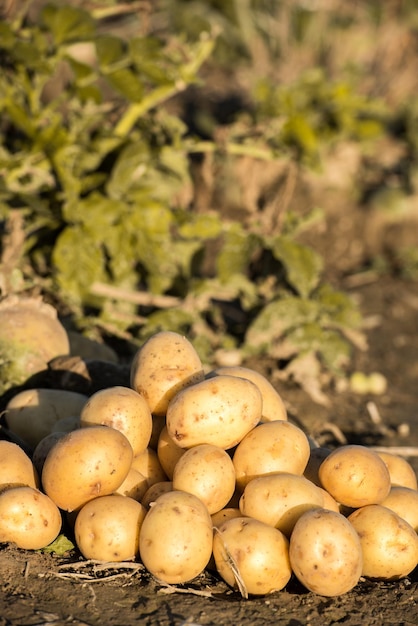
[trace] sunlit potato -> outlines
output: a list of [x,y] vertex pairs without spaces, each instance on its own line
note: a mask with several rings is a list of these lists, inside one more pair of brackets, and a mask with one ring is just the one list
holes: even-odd
[[38,488],[40,485],[39,475],[36,468],[31,459],[21,447],[14,443],[4,440],[0,440],[0,490],[8,486],[19,486],[23,485]]
[[411,464],[404,458],[392,453],[385,451],[379,451],[378,449],[377,454],[385,463],[389,472],[391,483],[393,485],[406,487],[417,490],[418,487],[416,474]]

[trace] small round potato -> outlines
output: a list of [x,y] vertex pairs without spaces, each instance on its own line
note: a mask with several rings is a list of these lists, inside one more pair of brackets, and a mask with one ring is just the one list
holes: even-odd
[[384,461],[388,469],[390,475],[391,485],[406,487],[417,490],[418,488],[416,473],[410,463],[404,458],[389,452],[383,451],[377,451],[378,456]]
[[277,472],[285,472],[302,475],[306,466],[310,455],[310,447],[308,439],[304,432],[295,425],[287,421],[280,420],[257,424],[240,442],[234,451],[233,462],[236,474],[237,488],[242,491],[248,482],[255,478]]
[[359,536],[363,555],[363,564],[362,575],[372,579],[387,580],[397,580],[405,577],[414,570],[418,562],[418,536],[414,529],[403,519],[393,511],[384,506],[378,504],[374,505],[367,505],[358,509],[349,515],[348,519]]
[[65,418],[77,418],[88,399],[86,395],[67,390],[42,388],[23,390],[15,395],[8,403],[6,407],[6,420],[8,428],[34,449],[39,441],[49,434],[58,420]]
[[154,483],[167,480],[167,476],[161,464],[156,451],[149,447],[147,447],[144,451],[139,454],[134,456],[132,463],[132,467],[141,473],[142,475],[146,477],[149,487]]
[[3,489],[6,487],[19,486],[23,485],[38,488],[39,486],[39,475],[32,461],[22,448],[16,444],[5,440],[0,440],[0,488]]
[[393,485],[388,495],[380,504],[392,510],[411,525],[418,534],[418,490],[401,486]]
[[190,341],[185,337],[175,332],[167,331],[161,331],[149,338],[139,349],[135,355],[132,363],[130,383],[132,388],[144,397],[152,414],[158,416],[165,415],[169,401],[177,392],[186,387],[204,379],[204,372],[200,358]]
[[237,445],[248,432],[259,423],[262,413],[262,398],[261,393],[255,384],[247,379],[224,375],[219,375],[195,384],[179,392],[171,401],[168,406],[166,418],[168,433],[178,446],[187,448],[202,444],[212,444],[224,449],[229,449]]
[[361,445],[345,445],[332,451],[323,461],[318,471],[320,482],[324,489],[330,493],[337,502],[347,507],[358,508],[368,504],[379,504],[388,494],[391,486],[389,472],[383,460],[371,449]]
[[163,494],[173,490],[173,486],[172,481],[165,480],[157,483],[153,483],[147,490],[144,495],[141,501],[142,505],[147,509]]
[[283,589],[291,577],[291,570],[289,558],[289,543],[287,538],[278,530],[260,521],[246,517],[234,517],[221,524],[215,533],[213,543],[213,553],[216,569],[225,581],[232,587],[239,590],[244,597],[251,595],[264,595]]
[[152,428],[152,418],[150,410],[144,398],[131,388],[120,386],[113,386],[98,391],[91,396],[81,411],[80,422],[80,427],[103,425],[111,427],[123,433],[131,444],[134,456],[142,453],[147,447],[150,440]]
[[132,447],[124,434],[115,429],[105,426],[92,426],[83,428],[67,434],[60,438],[48,453],[43,466],[42,475],[42,483],[44,491],[56,504],[60,508],[66,511],[72,511],[79,508],[90,500],[99,496],[112,494],[124,481],[130,469],[133,457]]
[[131,467],[127,475],[121,484],[113,493],[129,497],[141,503],[142,499],[148,489],[148,482],[146,477],[142,475],[139,471],[132,467]]
[[21,549],[36,550],[47,546],[56,539],[61,529],[62,519],[59,509],[49,497],[37,489],[28,486],[9,488],[0,493],[0,542],[11,542]]
[[290,540],[289,553],[292,569],[299,581],[309,590],[322,596],[335,596],[343,594],[351,590],[358,582],[362,572],[362,554],[360,540],[353,527],[341,513],[323,509],[318,509],[306,512],[299,518],[294,527]]
[[260,373],[250,368],[242,366],[225,366],[214,369],[207,377],[215,375],[230,375],[248,379],[257,385],[262,395],[263,405],[261,421],[266,422],[280,420],[287,420],[287,411],[284,403],[280,395],[267,378]]
[[210,444],[200,444],[186,451],[175,465],[172,482],[174,490],[186,491],[195,495],[205,504],[210,514],[217,512],[228,504],[235,490],[235,472],[231,458],[225,450]]
[[228,520],[238,517],[243,517],[239,508],[233,507],[227,507],[222,509],[211,515],[212,521],[213,526],[217,528],[218,527]]
[[96,498],[85,504],[79,511],[75,522],[74,531],[77,545],[84,558],[102,561],[112,561],[119,562],[133,559],[139,555],[139,534],[146,512],[145,507],[132,498],[118,495],[108,495]]
[[151,506],[146,515],[141,528],[140,537],[140,557],[147,570],[158,579],[170,584],[180,584],[190,581],[202,572],[209,562],[212,551],[212,520],[205,506],[194,494],[178,491],[170,491],[160,496]]
[[315,485],[302,476],[283,472],[255,478],[247,484],[239,503],[240,509],[243,515],[249,516],[275,527],[283,532],[289,538],[295,523],[304,512],[312,509],[323,508],[324,498],[321,490]]

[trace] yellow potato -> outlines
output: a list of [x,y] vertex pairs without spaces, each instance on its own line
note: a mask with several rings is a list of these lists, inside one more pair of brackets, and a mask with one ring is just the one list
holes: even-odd
[[362,552],[359,538],[355,530],[345,517],[338,512],[322,509],[307,511],[297,520],[290,538],[289,552],[291,567],[296,576],[303,585],[312,592],[325,596],[335,596],[343,594],[351,590],[358,582],[362,572]]
[[126,477],[118,488],[114,490],[114,494],[117,494],[129,497],[139,502],[141,502],[148,488],[148,482],[146,477],[142,475],[139,471],[132,467],[131,467]]
[[256,384],[262,395],[263,405],[261,421],[264,422],[280,420],[287,420],[287,411],[284,403],[280,395],[267,378],[260,373],[250,368],[242,366],[225,366],[214,369],[208,376],[219,375],[230,375],[245,378]]
[[38,476],[42,476],[42,471],[45,460],[49,452],[59,439],[67,433],[64,432],[52,432],[42,439],[36,446],[32,456],[32,462],[37,472]]
[[126,437],[118,430],[105,426],[92,426],[83,428],[67,434],[60,438],[48,453],[43,466],[42,475],[42,484],[45,492],[62,510],[71,511],[79,508],[90,500],[99,496],[112,494],[124,481],[130,469],[133,457],[132,447]]
[[154,483],[167,480],[167,476],[161,464],[156,451],[149,447],[139,454],[134,456],[132,463],[132,467],[140,472],[147,480],[149,487]]
[[233,507],[226,507],[215,513],[211,515],[213,527],[218,527],[228,520],[238,517],[243,517],[239,508]]
[[195,495],[179,491],[170,491],[160,496],[149,509],[142,524],[140,535],[140,557],[147,570],[158,579],[170,584],[180,584],[190,581],[202,572],[208,564],[212,551],[212,525],[211,518],[204,504]]
[[391,484],[411,488],[417,490],[418,486],[416,473],[410,463],[402,457],[385,451],[377,451],[378,456],[384,461],[388,469],[390,476]]
[[81,411],[80,422],[81,427],[100,425],[110,426],[122,432],[131,444],[134,456],[141,453],[147,448],[150,440],[152,428],[152,418],[150,410],[144,398],[131,388],[120,386],[113,386],[98,391],[92,395]]
[[79,417],[81,411],[88,399],[86,395],[66,390],[37,388],[22,391],[15,395],[8,403],[6,407],[6,421],[9,429],[17,435],[33,448],[46,436],[51,432],[55,424],[61,419]]
[[158,458],[163,469],[168,478],[172,480],[174,469],[178,461],[186,451],[186,449],[178,446],[169,434],[166,426],[165,425],[161,432],[158,443],[157,452]]
[[139,555],[139,534],[146,512],[145,508],[137,501],[129,497],[123,497],[119,495],[108,495],[93,499],[82,507],[78,513],[74,527],[75,540],[80,551],[86,559],[93,559],[101,561],[112,561],[119,562],[134,559]]
[[389,472],[384,462],[373,450],[361,445],[346,445],[332,451],[324,460],[320,466],[318,473],[322,487],[332,495],[335,500],[346,507],[357,508],[369,504],[378,504],[387,496],[390,490],[390,477]]
[[165,415],[169,401],[180,390],[204,379],[204,372],[200,358],[190,341],[185,337],[177,333],[169,331],[160,331],[147,340],[136,353],[132,362],[130,383],[132,388],[142,395],[147,402],[153,415]]
[[9,488],[0,493],[0,542],[10,542],[22,549],[37,550],[45,547],[54,541],[61,530],[62,518],[59,509],[49,497],[37,489],[28,486]]
[[307,437],[301,429],[287,421],[281,420],[261,423],[251,430],[238,444],[233,455],[233,463],[235,467],[237,486],[241,491],[252,479],[280,471],[301,475],[306,467],[310,453],[310,445]]
[[302,476],[283,472],[255,478],[247,484],[239,503],[241,514],[252,517],[277,528],[289,537],[297,520],[305,511],[323,507],[324,499],[321,490],[315,485]]
[[347,517],[359,536],[363,555],[363,564],[362,575],[373,579],[388,580],[397,580],[406,576],[414,570],[418,562],[418,536],[414,529],[403,519],[393,511],[384,506],[377,504],[360,507]]
[[173,490],[172,481],[165,480],[157,483],[153,483],[147,490],[142,498],[141,503],[148,509],[157,499],[161,495],[168,492]]
[[415,489],[401,486],[393,485],[388,495],[380,504],[392,510],[411,525],[418,534],[418,491]]
[[245,517],[235,517],[224,522],[215,533],[213,543],[213,553],[216,569],[225,581],[232,587],[240,590],[243,596],[254,595],[264,595],[283,589],[290,579],[292,573],[289,560],[288,539],[278,530],[257,520]]
[[17,444],[4,440],[0,440],[0,489],[7,487],[24,485],[36,488],[39,487],[39,475],[31,459]]
[[174,490],[179,490],[194,494],[205,504],[210,514],[217,512],[229,502],[235,490],[235,473],[232,461],[227,452],[221,448],[210,444],[201,444],[187,450],[178,461],[174,469],[172,482]]
[[220,375],[195,384],[177,393],[168,406],[166,418],[168,434],[179,447],[187,448],[202,444],[212,444],[224,449],[229,449],[238,444],[241,440],[260,420],[262,412],[262,396],[257,386],[249,380],[232,376]]

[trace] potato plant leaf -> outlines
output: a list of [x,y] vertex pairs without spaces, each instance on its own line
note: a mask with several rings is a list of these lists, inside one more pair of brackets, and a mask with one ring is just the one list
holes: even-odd
[[322,258],[313,250],[289,238],[283,236],[279,236],[272,241],[271,246],[272,253],[276,259],[282,263],[285,269],[288,282],[302,298],[307,298],[317,286],[319,284],[323,263]]

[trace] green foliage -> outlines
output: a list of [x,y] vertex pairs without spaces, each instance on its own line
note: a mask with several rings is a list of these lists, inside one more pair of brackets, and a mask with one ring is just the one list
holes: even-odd
[[[216,38],[200,31],[192,43],[172,34],[165,41],[152,35],[123,38],[101,31],[94,15],[72,5],[47,5],[36,24],[23,19],[0,23],[0,50],[4,69],[0,77],[0,210],[6,225],[11,209],[24,215],[24,243],[19,261],[28,286],[35,283],[70,308],[80,328],[98,327],[131,339],[135,344],[163,328],[187,333],[206,360],[210,361],[217,350],[239,348],[244,354],[267,353],[286,359],[314,353],[326,368],[339,374],[351,351],[344,330],[359,327],[360,319],[350,299],[322,284],[322,258],[295,238],[304,221],[288,214],[283,232],[267,234],[216,213],[195,214],[185,199],[192,184],[189,169],[190,152],[218,150],[214,142],[203,145],[192,137],[185,123],[164,106],[168,100],[199,79],[199,69],[212,53]],[[248,154],[269,160],[297,145],[300,153],[295,158],[314,156],[325,135],[340,132],[360,136],[363,131],[359,115],[366,104],[343,85],[327,85],[323,77],[312,80],[301,79],[292,89],[277,91],[268,83],[258,85],[258,119],[266,122],[263,147],[251,139],[255,135],[250,125],[245,136],[222,147],[227,154]],[[268,256],[271,262],[257,265],[256,260]],[[271,137],[266,134],[270,122],[273,129]],[[85,43],[84,54],[75,44]],[[275,120],[282,128],[275,133]]]

